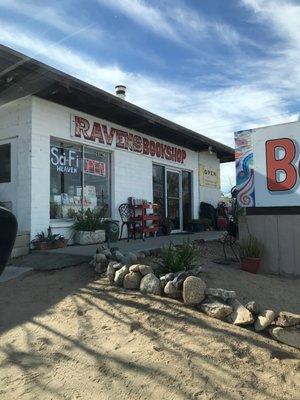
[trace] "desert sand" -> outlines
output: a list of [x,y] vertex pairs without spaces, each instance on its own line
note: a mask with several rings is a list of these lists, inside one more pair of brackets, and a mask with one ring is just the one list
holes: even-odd
[[[119,400],[163,399],[266,400],[300,399],[300,351],[274,341],[266,334],[258,334],[249,329],[234,326],[211,318],[175,300],[157,297],[146,297],[138,293],[118,289],[110,285],[105,277],[96,276],[93,270],[87,264],[58,271],[34,272],[21,279],[7,282],[0,287],[0,400],[57,399]],[[199,261],[204,267],[203,278],[209,286],[236,290],[241,302],[256,300],[264,307],[295,312],[300,312],[300,280],[249,274],[231,267],[213,264],[210,260],[215,245],[207,245],[205,256]]]

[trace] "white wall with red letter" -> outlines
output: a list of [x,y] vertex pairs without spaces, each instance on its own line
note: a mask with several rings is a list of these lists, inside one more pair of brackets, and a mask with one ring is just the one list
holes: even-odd
[[260,128],[252,130],[253,138],[253,156],[254,174],[255,196],[255,206],[260,207],[285,206],[300,206],[300,181],[299,172],[300,150],[300,122],[288,123]]

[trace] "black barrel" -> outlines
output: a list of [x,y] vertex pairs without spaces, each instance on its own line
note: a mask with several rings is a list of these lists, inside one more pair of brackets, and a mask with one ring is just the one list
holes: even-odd
[[10,211],[0,206],[0,275],[1,275],[11,254],[15,241],[17,233],[18,226],[16,218]]

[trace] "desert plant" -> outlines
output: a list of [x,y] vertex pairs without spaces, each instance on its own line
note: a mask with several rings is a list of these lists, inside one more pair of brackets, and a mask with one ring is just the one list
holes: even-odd
[[53,235],[52,230],[50,226],[49,227],[47,230],[47,234],[46,235],[43,231],[37,234],[36,233],[35,239],[30,242],[35,246],[40,243],[44,243],[50,245],[56,244],[59,242],[64,242],[65,240],[64,236],[63,236],[59,234],[54,234]]
[[262,255],[264,251],[264,246],[255,236],[251,235],[249,235],[249,237],[241,241],[239,245],[240,256],[241,260],[243,260],[247,258],[261,258]]
[[74,225],[74,229],[77,231],[83,231],[96,232],[94,231],[105,229],[105,228],[104,224],[100,221],[100,217],[98,213],[89,209],[85,210],[83,210],[78,212],[74,214],[74,217],[73,217],[75,221]]
[[188,241],[183,241],[180,245],[176,247],[171,243],[166,247],[162,248],[162,258],[165,269],[165,272],[176,272],[184,270],[188,270],[192,269],[197,257],[197,251],[194,245],[193,245]]

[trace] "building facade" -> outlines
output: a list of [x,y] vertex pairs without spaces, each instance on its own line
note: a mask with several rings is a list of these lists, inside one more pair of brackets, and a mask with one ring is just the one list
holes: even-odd
[[[119,218],[118,207],[131,197],[159,203],[161,215],[170,217],[176,232],[187,230],[189,221],[199,217],[199,203],[203,201],[216,205],[220,197],[220,161],[233,159],[233,150],[216,142],[201,137],[201,147],[196,142],[197,136],[191,137],[176,130],[170,122],[152,114],[146,125],[138,120],[147,112],[104,92],[88,94],[89,85],[84,85],[84,94],[78,92],[76,97],[62,99],[59,89],[53,90],[53,81],[65,90],[57,76],[50,82],[43,82],[41,87],[26,96],[16,93],[13,83],[2,91],[7,96],[0,104],[0,201],[9,206],[17,217],[20,231],[30,231],[31,238],[51,226],[55,232],[60,232],[68,238],[72,236],[72,211],[90,208],[98,210],[103,217]],[[108,104],[107,109],[116,101],[115,108],[108,113],[92,106],[96,98],[100,104]],[[133,110],[127,107],[135,107],[135,119],[132,123]],[[83,95],[91,97],[82,105]],[[33,60],[42,69],[48,67]],[[64,75],[71,83],[76,79]],[[99,98],[103,93],[110,98]],[[214,148],[211,144],[219,146]]]

